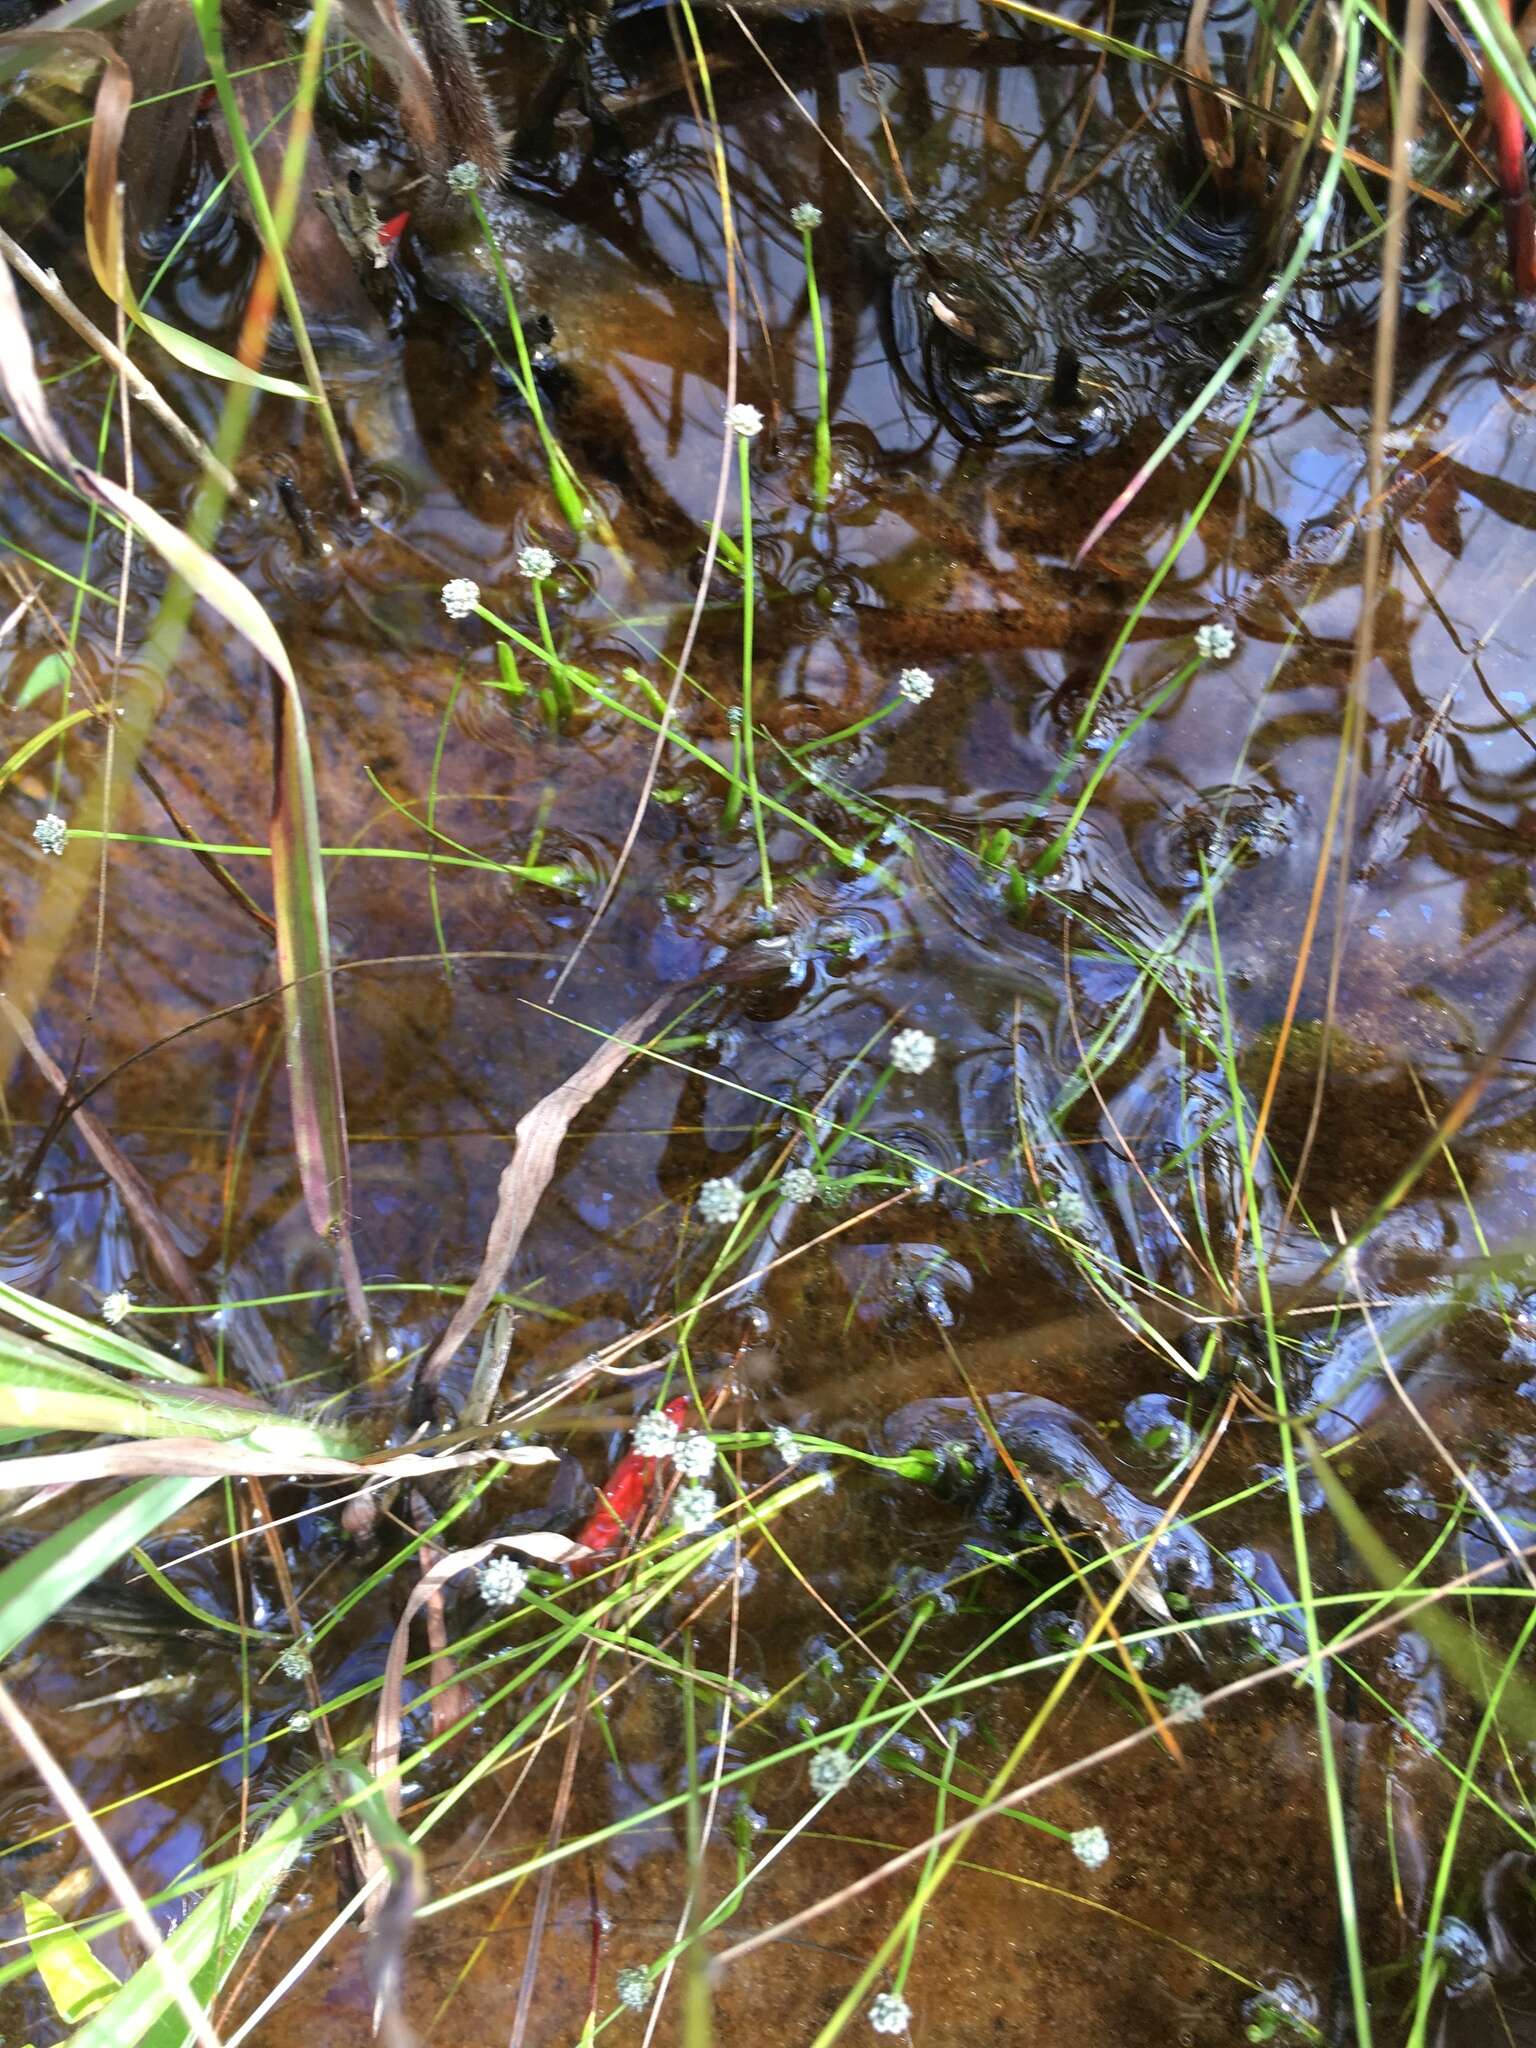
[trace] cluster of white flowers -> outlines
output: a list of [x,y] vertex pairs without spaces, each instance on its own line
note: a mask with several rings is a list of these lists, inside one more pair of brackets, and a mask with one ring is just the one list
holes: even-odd
[[480,589],[477,583],[468,578],[455,578],[444,584],[441,595],[444,608],[451,619],[461,620],[472,615],[480,600]]
[[911,2007],[899,1993],[882,1992],[871,2002],[867,2016],[872,2030],[878,2034],[899,2035],[908,2031],[911,2017]]
[[718,1501],[713,1489],[697,1484],[687,1484],[679,1488],[674,1498],[674,1511],[676,1519],[683,1532],[688,1535],[703,1534],[714,1522],[718,1513]]
[[488,1606],[495,1608],[510,1608],[516,1605],[526,1588],[528,1577],[526,1569],[509,1555],[497,1554],[478,1567],[476,1578],[481,1596]]
[[915,1028],[907,1028],[897,1033],[890,1043],[890,1062],[896,1070],[911,1076],[920,1076],[932,1066],[936,1051],[936,1041],[929,1033]]
[[932,695],[935,687],[933,676],[921,667],[912,666],[903,669],[897,677],[897,689],[902,696],[914,703],[926,702]]
[[697,1207],[700,1218],[707,1224],[717,1226],[728,1226],[738,1219],[745,1205],[745,1194],[736,1182],[728,1177],[715,1177],[705,1182],[699,1191]]
[[764,423],[763,416],[757,408],[745,403],[739,403],[729,408],[726,414],[726,423],[728,428],[744,439],[755,438],[761,431]]
[[817,1176],[811,1170],[803,1166],[796,1166],[786,1170],[781,1182],[781,1195],[786,1202],[793,1204],[807,1203],[814,1199],[818,1190]]
[[518,567],[521,574],[531,580],[538,581],[548,580],[555,574],[557,566],[556,558],[550,550],[540,545],[526,545],[520,551],[518,557]]
[[50,812],[35,823],[32,836],[35,842],[43,852],[59,857],[63,856],[68,838],[68,825],[66,819],[58,813]]
[[828,1797],[840,1791],[852,1777],[854,1769],[853,1759],[843,1749],[823,1748],[814,1752],[809,1765],[809,1779],[812,1789],[818,1797]]
[[286,1646],[277,1660],[277,1670],[283,1677],[295,1682],[302,1682],[311,1672],[311,1660],[307,1646],[302,1642],[294,1642]]
[[100,1312],[104,1321],[111,1327],[115,1327],[123,1323],[131,1312],[133,1307],[132,1296],[125,1290],[116,1290],[111,1292],[102,1300]]
[[616,1987],[619,2003],[627,2009],[634,2011],[644,2011],[650,2003],[650,1980],[648,1971],[640,1966],[627,1966],[618,1972]]
[[771,1433],[775,1451],[787,1469],[792,1469],[801,1461],[803,1454],[801,1447],[788,1427],[781,1424],[775,1426]]
[[1202,659],[1221,662],[1231,659],[1236,649],[1236,636],[1230,627],[1221,623],[1208,623],[1198,629],[1195,636],[1196,649]]
[[1100,1826],[1095,1825],[1076,1830],[1070,1837],[1072,1852],[1083,1865],[1090,1870],[1099,1868],[1108,1860],[1110,1853],[1110,1843],[1106,1831]]
[[639,1418],[632,1433],[632,1447],[641,1457],[663,1459],[671,1456],[678,1443],[680,1431],[675,1420],[663,1410],[654,1410]]
[[821,210],[811,202],[801,202],[794,207],[790,216],[792,224],[801,231],[812,231],[821,225],[823,217]]
[[290,1715],[286,1724],[288,1731],[298,1735],[308,1732],[312,1726],[312,1715],[306,1711],[300,1710]]
[[451,189],[457,193],[466,195],[477,191],[481,182],[481,174],[477,166],[468,161],[462,161],[451,167],[447,174],[447,181]]
[[716,1453],[712,1439],[705,1432],[691,1431],[680,1438],[672,1453],[673,1464],[681,1476],[691,1481],[703,1481],[708,1479],[714,1469]]
[[1167,1696],[1166,1707],[1168,1718],[1185,1722],[1203,1720],[1205,1713],[1204,1696],[1192,1685],[1183,1683],[1173,1687]]

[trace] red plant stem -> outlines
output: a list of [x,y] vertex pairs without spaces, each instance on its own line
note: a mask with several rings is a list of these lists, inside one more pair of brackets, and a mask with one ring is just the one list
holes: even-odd
[[[1495,143],[1498,185],[1502,200],[1509,268],[1516,297],[1523,299],[1536,295],[1536,228],[1526,164],[1526,133],[1517,105],[1490,62],[1484,62],[1485,107]],[[1506,19],[1512,21],[1512,0],[1502,0]]]
[[[575,1539],[593,1553],[602,1554],[612,1549],[623,1535],[636,1527],[650,1492],[652,1475],[659,1461],[631,1449],[619,1460],[605,1488],[599,1490],[599,1505]],[[691,1401],[685,1396],[671,1400],[664,1411],[681,1429],[691,1411]]]

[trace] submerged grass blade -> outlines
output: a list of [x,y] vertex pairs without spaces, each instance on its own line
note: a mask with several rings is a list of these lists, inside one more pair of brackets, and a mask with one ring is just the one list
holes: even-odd
[[77,1594],[210,1485],[211,1480],[182,1478],[143,1482],[99,1502],[31,1547],[25,1554],[0,1569],[0,1661]]

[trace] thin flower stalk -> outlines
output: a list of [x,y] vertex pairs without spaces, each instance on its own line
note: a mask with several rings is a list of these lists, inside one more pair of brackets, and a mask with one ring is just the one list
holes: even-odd
[[753,717],[753,669],[755,606],[755,570],[751,512],[750,434],[738,431],[738,474],[741,510],[742,586],[743,619],[741,733],[742,759],[760,865],[760,886],[765,909],[773,910],[773,889],[757,770]]
[[818,414],[815,431],[812,495],[814,508],[819,513],[825,513],[830,493],[831,457],[829,384],[823,309],[817,281],[812,243],[813,228],[820,222],[814,208],[797,208],[795,218],[800,228],[818,388]]
[[496,274],[517,360],[519,386],[544,450],[552,491],[568,524],[579,534],[588,525],[588,515],[584,497],[568,459],[551,431],[544,414],[510,278],[501,250],[478,190],[472,188],[463,194],[473,211]]

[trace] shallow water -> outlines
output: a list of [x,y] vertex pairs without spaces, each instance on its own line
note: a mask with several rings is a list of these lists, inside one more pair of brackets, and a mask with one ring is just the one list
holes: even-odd
[[[534,630],[519,551],[547,544],[564,565],[549,595],[563,654],[622,687],[631,664],[667,686],[720,479],[731,325],[709,136],[699,125],[661,17],[614,22],[598,79],[617,133],[598,137],[572,108],[537,123],[544,73],[509,27],[481,32],[528,209],[524,282],[551,327],[550,419],[621,547],[570,544],[529,422],[409,241],[395,330],[372,361],[336,355],[333,384],[372,518],[349,519],[311,422],[263,400],[221,554],[263,599],[293,658],[312,720],[353,1150],[356,1233],[382,1353],[360,1401],[382,1428],[478,1262],[516,1120],[610,1030],[674,987],[675,1015],[707,991],[669,1061],[637,1061],[580,1117],[512,1275],[522,1302],[509,1383],[529,1401],[600,1346],[674,1310],[707,1266],[692,1203],[723,1174],[753,1186],[795,1131],[787,1106],[852,1115],[887,1026],[930,1031],[929,1072],[895,1076],[838,1171],[891,1172],[911,1189],[785,1212],[776,1251],[847,1223],[712,1319],[692,1343],[724,1426],[787,1423],[877,1447],[893,1412],[964,1392],[1027,1393],[1063,1404],[1104,1470],[1143,1501],[1260,1356],[1229,1089],[1211,1050],[1229,1003],[1234,1062],[1251,1109],[1263,1093],[1329,815],[1361,601],[1365,534],[1384,543],[1345,888],[1322,903],[1257,1200],[1274,1231],[1304,1151],[1307,1175],[1270,1277],[1295,1312],[1290,1398],[1332,1416],[1340,1471],[1402,1560],[1421,1554],[1457,1501],[1457,1481],[1379,1375],[1359,1316],[1331,1317],[1359,1289],[1415,1403],[1483,1497],[1520,1535],[1536,1487],[1536,1364],[1519,1279],[1531,1231],[1529,875],[1536,343],[1501,299],[1488,219],[1415,216],[1384,505],[1369,504],[1366,453],[1377,253],[1344,205],[1283,320],[1289,348],[1239,461],[1115,665],[1086,754],[1058,794],[1052,776],[1129,609],[1197,502],[1241,416],[1251,360],[1081,568],[1085,536],[1224,356],[1268,275],[1250,221],[1187,205],[1177,113],[1146,72],[934,5],[860,22],[751,20],[801,101],[794,106],[734,24],[704,24],[741,248],[737,394],[769,423],[751,450],[759,597],[755,713],[784,749],[857,724],[911,664],[932,672],[930,699],[827,749],[820,787],[765,749],[771,784],[865,868],[770,831],[779,905],[760,918],[756,850],[701,767],[670,756],[616,900],[554,1007],[554,983],[612,873],[642,786],[651,734],[612,711],[551,730],[533,697],[493,689],[485,628],[442,612],[447,577],[472,576],[504,618]],[[1240,2038],[1258,1987],[1294,1982],[1318,2039],[1354,2039],[1312,1706],[1269,1681],[1180,1731],[1181,1761],[1150,1741],[1041,1792],[1027,1810],[1064,1830],[1102,1825],[1111,1856],[1085,1869],[1057,1835],[992,1823],[926,1914],[906,1992],[916,2039],[1219,2046]],[[293,1297],[261,1309],[259,1345],[310,1395],[346,1384],[334,1263],[309,1228],[295,1174],[266,934],[173,845],[115,845],[97,986],[90,904],[65,935],[40,1014],[50,1042],[151,1186],[214,1302]],[[1077,1590],[1031,1525],[855,1468],[793,1510],[769,1555],[685,1632],[688,1599],[646,1624],[708,1671],[733,1668],[775,1703],[730,1732],[730,1766],[847,1720],[869,1689],[851,1624],[889,1658],[922,1592],[971,1569],[967,1546],[1030,1536],[1019,1572],[966,1578],[901,1670],[918,1698],[1012,1616],[983,1674],[1050,1657],[1076,1620]],[[1329,1704],[1379,2039],[1408,2039],[1427,1897],[1478,1714],[1428,1644],[1396,1629],[1337,1661]],[[146,1889],[171,1881],[239,1816],[239,1660],[187,1647],[186,1691],[68,1712],[140,1679],[88,1626],[54,1627],[29,1645],[16,1687]],[[1175,1638],[1146,1674],[1207,1689],[1299,1649],[1296,1564],[1260,1375],[1183,1511],[1214,1556],[1203,1650]],[[1436,1994],[1431,2039],[1536,2041],[1527,1730],[1512,1711],[1462,1822],[1444,1909],[1477,1930],[1493,1958],[1459,1995]],[[528,2040],[575,2043],[597,1972],[652,1961],[686,1910],[689,1842],[677,1812],[558,1865]],[[246,648],[196,619],[144,756],[177,812],[212,844],[259,846],[267,825],[267,684]],[[135,1233],[82,1145],[66,1132],[29,1176],[47,1105],[22,1067],[8,1090],[16,1199],[0,1243],[7,1280],[89,1314],[104,1294],[158,1300]],[[910,1897],[915,1869],[730,1965],[715,1985],[719,2035],[810,2042]],[[917,1727],[928,1778],[874,1764],[760,1877],[718,1948],[850,1883],[932,1828],[941,1740]],[[418,1927],[403,2009],[424,2038],[498,2039],[512,2027],[534,1887],[491,1891]],[[587,1735],[565,1828],[569,1840],[654,1803],[687,1783],[679,1688],[640,1664]],[[478,1791],[426,1843],[439,1897],[535,1849],[560,1781],[562,1742]],[[99,756],[90,736],[12,785],[5,944],[23,957],[53,899],[31,826],[45,808],[79,819]],[[740,697],[740,584],[718,570],[680,701],[682,727],[719,759]],[[261,2043],[365,2039],[371,1995],[349,1930],[270,2019]],[[10,538],[109,590],[121,556],[82,513],[12,460]],[[1037,1779],[1145,1724],[1112,1656],[1077,1678],[1029,1754]],[[362,1567],[321,1498],[276,1491],[301,1607],[313,1624]],[[1,1871],[45,1893],[80,1863],[14,1759],[0,1776]],[[987,1683],[963,1712],[956,1783],[977,1792],[1031,1722],[1045,1668]],[[822,207],[814,249],[827,306],[835,488],[810,502],[816,386],[799,239],[789,209]],[[334,1858],[318,1853],[275,1919],[236,2014],[284,1971],[338,1903]],[[1059,869],[1011,903],[977,847],[1008,827],[1030,858],[1063,826],[1085,773],[1123,740]],[[1476,1076],[1466,1127],[1367,1240],[1349,1281],[1320,1272],[1339,1235],[1359,1228]],[[167,318],[225,322],[248,282],[227,230],[161,295]],[[551,1431],[596,1479],[655,1376],[583,1386],[594,1427]],[[376,1676],[399,1605],[376,1603],[326,1641],[317,1675],[327,1696]],[[257,1684],[251,1781],[261,1791],[306,1750],[291,1682]],[[806,1814],[803,1757],[746,1786],[761,1855]],[[1145,1281],[1139,1343],[1038,1211]],[[1342,1530],[1305,1482],[1312,1569],[1322,1595],[1371,1583]],[[38,187],[65,191],[34,253],[78,278],[65,145],[35,157]],[[507,1480],[476,1533],[510,1514],[553,1525],[577,1475]],[[490,1707],[465,1743],[411,1775],[418,1813],[507,1723]],[[53,392],[76,446],[93,446],[105,386],[93,368]],[[1124,736],[1189,655],[1199,626],[1230,624],[1237,641]],[[136,458],[164,510],[185,513],[191,489],[149,426]],[[60,2038],[35,1983],[9,1994],[17,2039]],[[1513,1603],[1468,1603],[1480,1655],[1500,1660]],[[1063,344],[1082,357],[1086,403],[1054,406],[1047,379]],[[161,587],[141,552],[131,562],[130,657]],[[88,599],[82,658],[110,673],[111,607]],[[569,863],[580,887],[545,889],[500,867],[530,857]],[[1074,1087],[1084,1047],[1127,1015],[1096,1089]],[[375,857],[425,849],[424,817],[481,866]],[[308,555],[278,496],[291,475],[328,552]],[[1116,32],[1169,52],[1181,21],[1134,12]],[[175,829],[145,787],[118,827],[171,840]],[[1454,1570],[1494,1559],[1486,1519],[1448,1540]],[[54,644],[37,612],[13,632],[12,674]],[[220,1556],[183,1575],[205,1605],[229,1612]],[[708,1898],[738,1869],[723,1826],[699,1874]],[[200,1510],[159,1545],[168,1562],[218,1534]],[[1398,1353],[1393,1305],[1439,1305]],[[232,856],[231,871],[267,901],[267,862]],[[1179,1373],[1230,1316],[1207,1379]],[[134,1327],[191,1353],[184,1317]],[[79,348],[34,323],[47,368]],[[1152,953],[1162,991],[1127,1010]],[[1318,1019],[1337,1026],[1319,1099]]]

